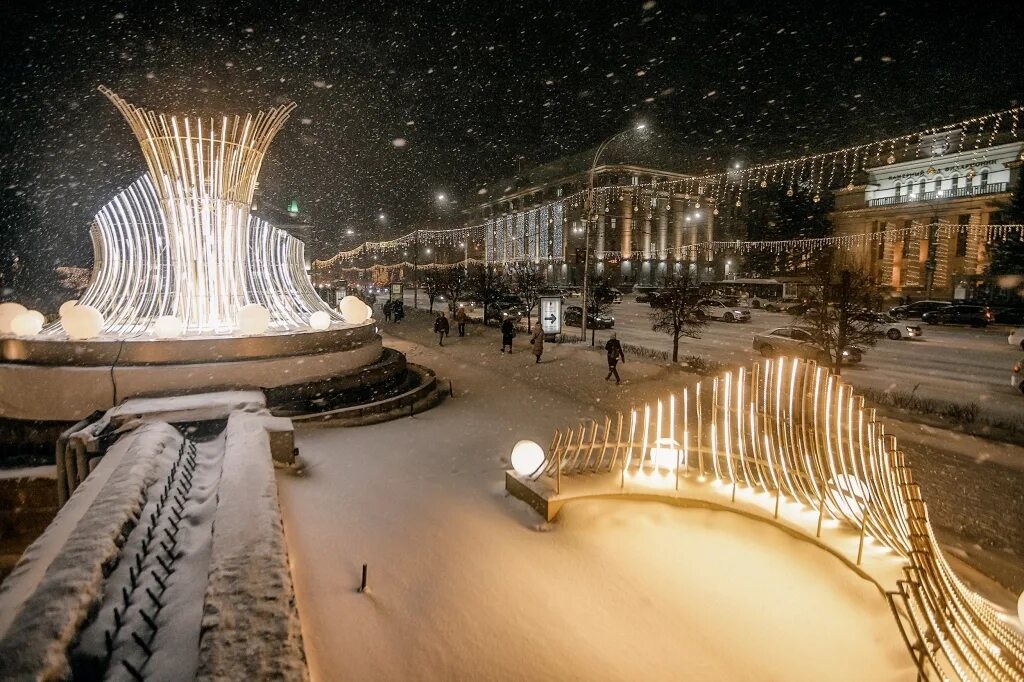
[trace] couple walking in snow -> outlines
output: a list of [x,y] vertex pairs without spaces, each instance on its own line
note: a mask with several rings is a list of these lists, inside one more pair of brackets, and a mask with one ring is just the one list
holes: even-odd
[[[513,321],[510,317],[506,315],[501,325],[502,339],[501,353],[505,353],[506,346],[511,355],[513,340],[516,334],[515,326]],[[535,362],[540,364],[544,346],[544,336],[542,327],[538,324],[534,329],[530,342],[533,347],[532,351],[535,356]]]

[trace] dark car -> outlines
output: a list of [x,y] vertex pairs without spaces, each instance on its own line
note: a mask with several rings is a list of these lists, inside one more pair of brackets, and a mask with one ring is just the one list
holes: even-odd
[[621,291],[615,288],[608,288],[601,297],[601,302],[606,303],[623,303],[623,295]]
[[657,287],[647,286],[637,286],[633,288],[636,295],[636,302],[641,303],[651,303],[656,297],[659,290]]
[[1024,307],[1004,307],[992,308],[994,317],[993,322],[1001,324],[1019,325],[1024,324]]
[[993,321],[993,314],[987,307],[974,305],[949,305],[939,309],[924,313],[921,317],[922,321],[928,324],[956,324],[969,325],[973,327],[983,327]]
[[[600,314],[595,317],[593,314],[588,314],[587,323],[588,327],[592,329],[607,329],[614,328],[614,317],[610,315]],[[580,327],[582,320],[582,306],[569,306],[564,310],[563,317],[563,321],[566,326]]]
[[898,319],[916,318],[920,318],[926,313],[938,310],[950,305],[949,301],[929,300],[924,300],[893,307],[889,309],[889,314]]

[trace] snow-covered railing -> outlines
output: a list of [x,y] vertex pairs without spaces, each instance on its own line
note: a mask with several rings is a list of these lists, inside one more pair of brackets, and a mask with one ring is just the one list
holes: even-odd
[[929,679],[1024,681],[1024,637],[1001,619],[991,605],[963,584],[945,561],[929,521],[927,509],[903,452],[851,386],[816,363],[784,358],[715,378],[630,411],[556,432],[544,457],[533,444],[512,461],[522,481],[549,480],[556,498],[563,493],[563,478],[588,478],[589,491],[603,495],[611,485],[614,494],[650,494],[641,484],[647,482],[661,495],[682,496],[681,482],[707,482],[722,488],[735,504],[737,489],[774,496],[774,517],[778,519],[780,500],[801,504],[817,513],[817,537],[824,521],[845,523],[859,534],[855,563],[860,566],[866,541],[879,544],[905,560],[902,578],[886,592],[900,628],[921,673]]

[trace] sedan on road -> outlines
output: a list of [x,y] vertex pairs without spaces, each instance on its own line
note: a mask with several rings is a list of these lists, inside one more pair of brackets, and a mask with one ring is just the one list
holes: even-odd
[[893,307],[889,309],[889,314],[898,319],[917,318],[921,318],[923,314],[937,310],[951,305],[948,301],[930,300],[923,300],[912,303]]
[[898,320],[889,314],[866,311],[857,315],[857,319],[874,322],[877,333],[893,340],[899,340],[905,338],[912,339],[922,336],[922,330],[920,325]]
[[[598,314],[596,317],[592,314],[588,314],[587,321],[588,327],[592,329],[609,329],[614,328],[615,319],[612,315]],[[563,321],[566,326],[580,327],[582,320],[582,306],[568,306],[563,313]]]
[[697,304],[702,307],[697,316],[702,315],[707,318],[721,320],[727,322],[749,322],[751,318],[749,310],[737,307],[728,306],[721,301],[713,299],[703,299]]
[[[765,357],[790,356],[822,361],[827,359],[825,352],[814,340],[811,334],[803,329],[792,327],[783,327],[753,335],[753,348]],[[852,346],[843,350],[842,355],[844,364],[860,363],[863,352],[860,348]]]
[[939,309],[924,313],[921,317],[922,321],[932,325],[939,324],[963,324],[975,327],[984,327],[993,320],[993,314],[987,307],[974,305],[950,305]]

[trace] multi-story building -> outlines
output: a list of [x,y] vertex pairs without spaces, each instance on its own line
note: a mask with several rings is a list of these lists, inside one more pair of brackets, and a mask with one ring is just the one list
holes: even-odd
[[984,279],[990,233],[987,226],[1000,222],[1000,208],[1008,201],[1020,170],[1024,143],[1017,141],[952,154],[948,151],[954,144],[960,149],[959,129],[945,133],[922,137],[920,143],[894,153],[877,166],[867,168],[862,183],[836,192],[835,209],[831,216],[836,236],[873,234],[879,236],[856,241],[848,249],[849,257],[866,269],[894,296],[970,298],[976,294]]
[[[726,259],[681,255],[682,247],[700,242],[736,238],[720,233],[710,206],[699,207],[699,200],[663,187],[652,191],[651,183],[665,183],[692,177],[686,174],[620,161],[612,152],[610,162],[602,162],[593,169],[596,198],[590,237],[590,251],[595,273],[605,273],[614,282],[626,284],[651,284],[670,271],[683,267],[686,259],[706,280],[721,277]],[[526,216],[521,231],[525,234],[545,234],[543,226],[530,233],[530,219],[549,223],[548,243],[535,246],[533,237],[519,238],[527,244],[510,247],[508,254],[489,254],[483,244],[476,245],[477,257],[487,257],[492,262],[532,259],[544,265],[549,282],[575,283],[582,281],[586,242],[585,215],[592,151],[535,167],[517,177],[492,184],[487,189],[487,200],[472,209],[467,220],[470,224],[488,224],[491,231],[494,221],[563,200],[557,210],[540,209],[537,216]]]

